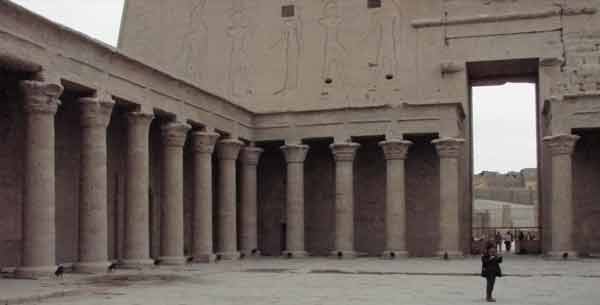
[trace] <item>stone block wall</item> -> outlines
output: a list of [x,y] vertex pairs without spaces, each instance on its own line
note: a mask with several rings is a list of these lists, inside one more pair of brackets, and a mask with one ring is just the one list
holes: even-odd
[[335,173],[334,175],[335,164],[329,147],[330,141],[311,141],[309,151],[305,163],[305,228],[306,248],[308,252],[314,255],[328,255],[330,250],[334,248],[335,212]]
[[259,248],[263,255],[276,256],[280,255],[285,246],[282,242],[284,239],[284,232],[282,226],[285,220],[286,190],[286,163],[283,154],[279,147],[284,143],[270,143],[261,147],[265,149],[258,166],[258,236]]
[[125,199],[125,192],[127,175],[126,164],[127,132],[127,123],[124,109],[115,106],[107,131],[107,188],[108,192],[107,196],[108,214],[108,245],[109,259],[123,258],[125,237],[125,225],[127,214]]
[[79,130],[79,109],[77,103],[72,97],[62,97],[62,104],[57,113],[55,119],[55,139],[56,197],[55,201],[56,221],[56,247],[57,263],[76,262],[78,258],[79,222],[79,188],[80,166],[80,143],[81,136]]
[[150,129],[150,178],[150,216],[150,251],[152,259],[157,259],[160,255],[160,226],[161,218],[160,195],[160,182],[162,158],[161,145],[161,136],[160,132],[161,120],[156,118],[151,124]]
[[408,158],[406,162],[406,185],[408,228],[407,233],[409,254],[413,256],[431,256],[435,255],[440,237],[439,230],[440,211],[439,207],[440,197],[439,160],[434,145],[430,142],[436,137],[432,136],[416,136],[406,138],[414,143],[411,147],[408,154]]
[[0,266],[13,266],[19,264],[22,245],[22,210],[23,170],[23,156],[24,118],[16,89],[16,79],[10,78],[8,74],[0,72],[0,212]]
[[385,249],[385,211],[386,189],[386,161],[382,149],[378,147],[378,142],[385,139],[381,138],[375,138],[356,141],[362,145],[358,150],[355,161],[355,177],[354,181],[355,211],[355,237],[356,251],[374,256],[380,255]]
[[600,157],[600,130],[580,132],[581,139],[577,143],[573,157],[573,194],[575,213],[575,227],[574,238],[576,245],[576,250],[583,254],[600,254]]

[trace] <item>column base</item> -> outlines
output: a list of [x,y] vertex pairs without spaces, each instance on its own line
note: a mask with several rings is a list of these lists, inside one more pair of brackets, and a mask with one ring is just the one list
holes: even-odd
[[243,258],[261,257],[261,252],[257,249],[254,249],[250,250],[241,250],[240,253],[240,257]]
[[240,258],[240,253],[238,252],[220,252],[216,254],[217,258],[217,260],[239,260]]
[[56,266],[38,266],[34,267],[17,267],[14,273],[16,278],[28,279],[32,278],[49,277],[53,276],[58,267]]
[[119,262],[119,268],[126,269],[142,269],[149,268],[154,266],[154,261],[150,259],[125,259]]
[[286,258],[290,258],[290,259],[294,258],[298,259],[299,258],[305,258],[309,256],[309,253],[305,251],[285,251],[282,253],[282,257]]
[[451,259],[464,258],[464,256],[463,252],[459,251],[437,251],[436,254],[436,256],[441,258],[444,259]]
[[334,258],[343,259],[351,259],[355,258],[359,256],[359,253],[358,253],[354,251],[336,250],[331,252],[330,251],[330,256]]
[[107,272],[109,267],[112,263],[108,261],[104,261],[102,262],[79,262],[74,264],[73,267],[74,271],[80,273],[98,273]]
[[409,255],[407,251],[391,250],[387,250],[382,253],[382,258],[390,259],[401,258],[407,258]]
[[194,256],[192,260],[193,263],[212,263],[216,261],[216,255],[211,253],[209,254],[202,254]]
[[548,252],[545,256],[545,258],[553,260],[571,260],[578,259],[578,255],[576,251],[571,250],[567,250],[565,251],[554,251]]
[[182,256],[172,257],[161,256],[163,257],[159,257],[158,261],[158,265],[171,266],[179,266],[184,265],[188,262],[187,261],[186,257]]

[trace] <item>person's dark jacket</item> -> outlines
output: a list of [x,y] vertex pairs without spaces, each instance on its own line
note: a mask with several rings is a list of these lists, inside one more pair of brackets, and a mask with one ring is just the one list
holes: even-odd
[[496,256],[492,257],[486,254],[482,256],[482,270],[481,275],[482,277],[495,276],[501,277],[502,276],[502,272],[500,267],[500,263],[502,263],[502,257],[500,256]]

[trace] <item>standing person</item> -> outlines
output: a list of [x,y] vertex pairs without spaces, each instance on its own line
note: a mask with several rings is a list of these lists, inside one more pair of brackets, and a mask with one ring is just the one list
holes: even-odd
[[500,265],[502,262],[502,257],[497,255],[496,247],[492,244],[487,244],[485,253],[482,257],[482,267],[481,276],[486,279],[486,302],[493,302],[497,301],[492,296],[495,284],[496,278],[502,276]]
[[502,250],[502,237],[500,233],[501,232],[496,232],[495,237],[495,242],[497,250],[497,251],[501,252]]
[[507,231],[507,235],[506,233],[504,244],[505,243],[506,252],[510,252],[511,250],[512,243],[513,239],[512,233],[509,231]]

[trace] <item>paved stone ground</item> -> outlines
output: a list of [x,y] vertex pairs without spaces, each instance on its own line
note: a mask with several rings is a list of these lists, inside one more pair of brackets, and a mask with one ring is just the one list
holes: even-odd
[[[413,259],[392,261],[376,259],[337,260],[331,259],[312,258],[303,260],[265,259],[221,263],[212,265],[197,265],[178,268],[161,268],[143,271],[118,271],[111,274],[96,276],[67,274],[63,280],[43,280],[39,281],[0,279],[0,304],[17,304],[26,300],[30,304],[151,305],[172,305],[213,304],[218,305],[313,304],[317,305],[340,304],[474,304],[483,303],[484,280],[477,275],[480,266],[478,257],[447,262],[435,259]],[[558,261],[549,261],[537,258],[506,257],[503,268],[507,276],[498,281],[496,296],[500,304],[552,304],[595,305],[600,304],[600,260]]]

